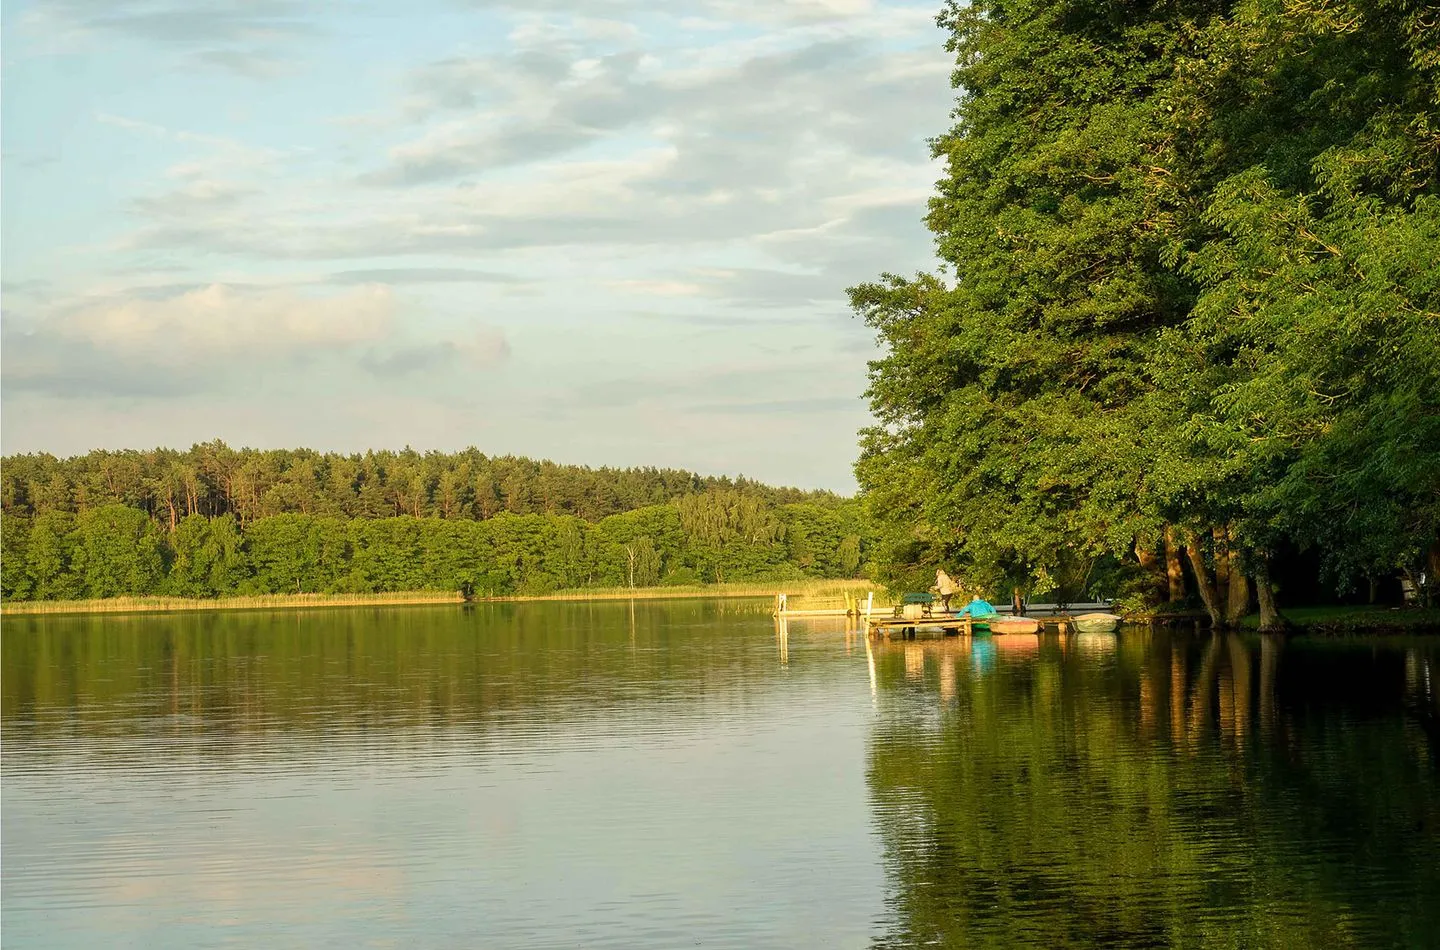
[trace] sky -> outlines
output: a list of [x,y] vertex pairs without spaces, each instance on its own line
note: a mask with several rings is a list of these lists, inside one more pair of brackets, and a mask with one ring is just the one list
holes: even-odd
[[5,453],[178,446],[219,438],[236,447],[464,449],[593,465],[658,465],[850,492],[875,334],[850,312],[843,289],[886,272],[911,273],[934,266],[924,206],[942,172],[926,142],[949,127],[951,61],[934,18],[940,4],[862,0],[424,0],[325,4],[296,0],[11,0],[3,5],[3,178],[0,343],[0,446]]

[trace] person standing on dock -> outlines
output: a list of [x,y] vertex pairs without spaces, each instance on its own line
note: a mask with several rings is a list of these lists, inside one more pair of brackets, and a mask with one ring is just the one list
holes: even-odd
[[936,582],[933,588],[939,595],[943,611],[950,612],[950,600],[956,594],[961,592],[960,586],[942,569],[936,569]]

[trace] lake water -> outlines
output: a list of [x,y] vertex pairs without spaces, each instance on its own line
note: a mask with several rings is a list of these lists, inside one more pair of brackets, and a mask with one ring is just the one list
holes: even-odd
[[0,939],[8,950],[26,947],[1166,947],[1440,947],[1440,642],[1419,640],[1317,641],[1154,634],[870,643],[835,621],[791,622],[782,635],[762,602],[689,601],[6,619],[3,632]]

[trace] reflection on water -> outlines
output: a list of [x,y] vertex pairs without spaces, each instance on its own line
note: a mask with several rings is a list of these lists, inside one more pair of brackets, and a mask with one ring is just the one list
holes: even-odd
[[1172,636],[1135,631],[1112,636],[914,642],[889,646],[877,657],[881,692],[888,699],[870,744],[870,789],[884,843],[892,915],[876,942],[883,946],[1197,946],[1440,946],[1440,786],[1437,782],[1437,653],[1432,643],[1321,643],[1264,638]]
[[3,644],[3,943],[5,947],[209,946],[672,947],[696,942],[723,947],[865,946],[885,894],[864,784],[864,740],[872,712],[866,673],[831,631],[789,634],[789,667],[779,665],[768,605],[725,602],[502,606],[6,621]]
[[1311,642],[1146,633],[875,642],[839,622],[770,622],[768,601],[663,603],[552,604],[135,617],[9,619],[3,640],[3,885],[0,939],[6,947],[47,946],[818,946],[1440,946],[1439,651],[1428,641]]

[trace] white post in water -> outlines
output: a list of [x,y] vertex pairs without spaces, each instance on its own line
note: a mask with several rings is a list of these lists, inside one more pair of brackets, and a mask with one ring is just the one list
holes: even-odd
[[867,621],[870,619],[873,605],[874,591],[872,590],[867,593],[867,599],[865,612],[865,616]]

